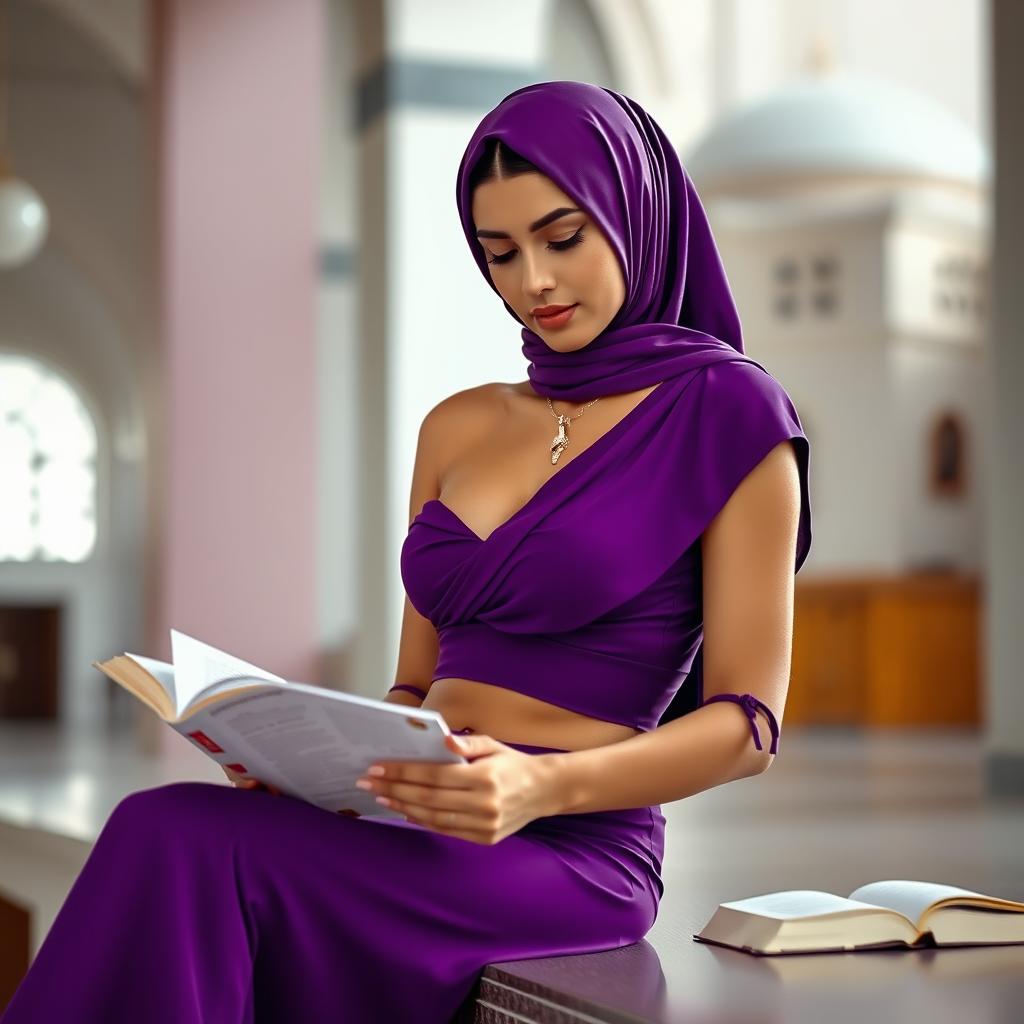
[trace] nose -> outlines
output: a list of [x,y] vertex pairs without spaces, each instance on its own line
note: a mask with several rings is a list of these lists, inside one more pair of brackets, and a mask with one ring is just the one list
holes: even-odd
[[556,282],[548,261],[542,256],[524,255],[522,262],[523,268],[523,292],[532,300],[531,305],[543,304],[542,296],[554,290]]

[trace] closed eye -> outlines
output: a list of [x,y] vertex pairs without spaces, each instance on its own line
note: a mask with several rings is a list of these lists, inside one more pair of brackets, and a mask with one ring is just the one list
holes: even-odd
[[[565,251],[579,244],[584,240],[583,227],[581,226],[570,238],[560,241],[553,241],[548,243],[547,248],[559,251]],[[486,262],[494,264],[503,264],[508,262],[515,254],[516,250],[512,250],[504,254],[496,255],[492,254],[490,259]]]

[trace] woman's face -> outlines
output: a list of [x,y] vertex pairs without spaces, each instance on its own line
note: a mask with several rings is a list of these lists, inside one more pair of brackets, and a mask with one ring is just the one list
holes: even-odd
[[[526,324],[555,351],[569,351],[583,348],[607,326],[625,301],[625,283],[617,258],[599,226],[548,177],[537,172],[483,183],[474,190],[472,214],[477,236],[488,261],[491,278],[500,295]],[[534,310],[548,306],[576,306],[565,325],[539,319]]]

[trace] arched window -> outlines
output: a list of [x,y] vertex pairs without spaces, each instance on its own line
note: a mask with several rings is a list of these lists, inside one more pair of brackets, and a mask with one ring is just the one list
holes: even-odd
[[27,561],[34,560],[80,562],[89,556],[96,541],[96,467],[97,435],[92,417],[69,382],[33,358],[0,352],[0,554],[0,560]]

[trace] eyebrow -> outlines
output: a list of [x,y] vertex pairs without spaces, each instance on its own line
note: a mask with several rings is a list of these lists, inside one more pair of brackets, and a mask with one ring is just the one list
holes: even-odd
[[[578,213],[584,211],[573,207],[561,207],[551,211],[529,225],[529,232],[536,232],[553,221],[571,213]],[[507,239],[511,236],[504,232],[485,230],[478,230],[475,235],[479,238]]]

